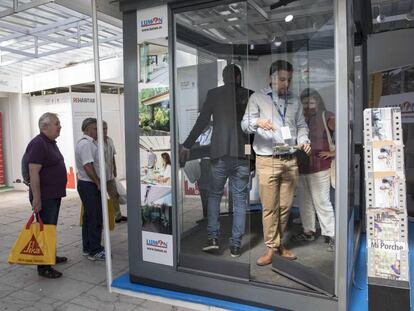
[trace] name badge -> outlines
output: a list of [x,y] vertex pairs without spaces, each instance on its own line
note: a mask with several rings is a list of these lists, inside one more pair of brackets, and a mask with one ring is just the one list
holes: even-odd
[[285,140],[291,139],[292,138],[289,126],[283,126],[282,128],[281,126],[282,138]]

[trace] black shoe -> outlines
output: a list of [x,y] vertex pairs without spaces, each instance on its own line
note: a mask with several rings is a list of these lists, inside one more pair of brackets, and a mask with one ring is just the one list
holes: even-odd
[[121,223],[119,222],[125,221],[126,222],[127,221],[127,217],[125,216],[121,216],[120,218],[115,220],[116,223]]
[[236,258],[240,256],[241,255],[240,248],[241,247],[235,246],[230,246],[230,249],[231,257]]
[[303,232],[300,233],[294,236],[293,239],[295,241],[314,241],[316,238],[316,234],[314,232],[310,231],[309,233]]
[[63,257],[62,255],[62,257],[58,256],[56,256],[56,264],[64,263],[68,261],[68,258],[67,257]]
[[208,252],[214,250],[218,250],[219,248],[219,244],[218,239],[214,238],[212,239],[208,239],[207,243],[206,244],[202,249],[203,251]]
[[40,270],[38,270],[38,275],[47,278],[54,279],[58,278],[62,276],[62,273],[56,270],[51,267],[48,267],[48,268]]
[[335,250],[335,239],[331,237],[328,237],[327,241],[328,240],[327,244],[328,242],[328,249],[326,249],[330,252],[334,252]]

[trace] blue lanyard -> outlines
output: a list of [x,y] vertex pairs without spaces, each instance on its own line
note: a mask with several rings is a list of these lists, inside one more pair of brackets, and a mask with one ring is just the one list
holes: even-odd
[[267,94],[270,95],[271,98],[273,103],[275,106],[282,120],[283,124],[284,127],[285,125],[285,121],[287,109],[287,101],[288,97],[286,93],[285,95],[285,99],[283,115],[280,109],[278,104],[277,103],[274,99],[273,94],[273,92],[271,92]]

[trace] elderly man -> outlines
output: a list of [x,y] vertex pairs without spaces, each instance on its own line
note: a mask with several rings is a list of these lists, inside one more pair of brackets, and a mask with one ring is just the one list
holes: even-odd
[[84,206],[84,211],[82,227],[83,255],[87,256],[90,261],[105,261],[105,253],[101,241],[103,224],[102,215],[102,208],[100,186],[100,180],[98,175],[99,169],[98,147],[96,142],[97,136],[97,122],[96,118],[86,118],[83,122],[81,128],[84,134],[82,138],[77,143],[75,151],[75,156],[78,180],[77,189]]
[[116,150],[112,139],[108,135],[108,125],[106,121],[103,121],[104,142],[105,160],[106,166],[105,166],[107,182],[107,191],[109,196],[112,200],[115,213],[115,220],[118,224],[122,221],[127,221],[127,217],[123,216],[120,209],[119,197],[120,197],[117,189],[116,182],[115,178],[117,177],[117,171],[115,159]]
[[[61,202],[61,198],[66,196],[67,173],[63,157],[56,143],[56,139],[60,134],[61,126],[59,118],[56,113],[47,112],[42,115],[38,122],[40,133],[30,141],[26,149],[24,157],[28,167],[30,182],[29,198],[34,212],[38,213],[44,224],[48,224],[57,225],[58,218]],[[53,279],[61,277],[62,273],[56,270],[49,265],[38,265],[37,269],[40,276]],[[56,256],[56,263],[62,263],[67,261],[67,257],[60,257]]]
[[[270,264],[275,253],[287,259],[293,260],[297,257],[283,245],[282,240],[287,224],[298,177],[298,168],[294,145],[296,145],[309,155],[311,150],[308,134],[309,130],[304,118],[302,104],[289,91],[293,68],[289,61],[279,60],[272,63],[270,69],[270,82],[269,87],[252,95],[249,100],[241,125],[242,129],[246,132],[255,134],[253,148],[256,153],[256,168],[259,178],[259,189],[261,201],[263,208],[263,220],[264,241],[267,248],[266,253],[257,260],[257,265],[261,266]],[[277,148],[278,144],[284,148]]]

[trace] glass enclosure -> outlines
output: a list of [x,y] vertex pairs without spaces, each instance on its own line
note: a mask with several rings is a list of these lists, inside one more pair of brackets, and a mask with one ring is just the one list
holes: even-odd
[[287,6],[273,5],[270,14],[257,5],[243,1],[173,12],[175,52],[174,57],[174,114],[177,125],[175,131],[177,170],[177,225],[179,229],[178,267],[204,274],[212,273],[262,283],[334,295],[335,288],[335,174],[335,63],[333,1],[327,0],[313,1],[299,0]]

